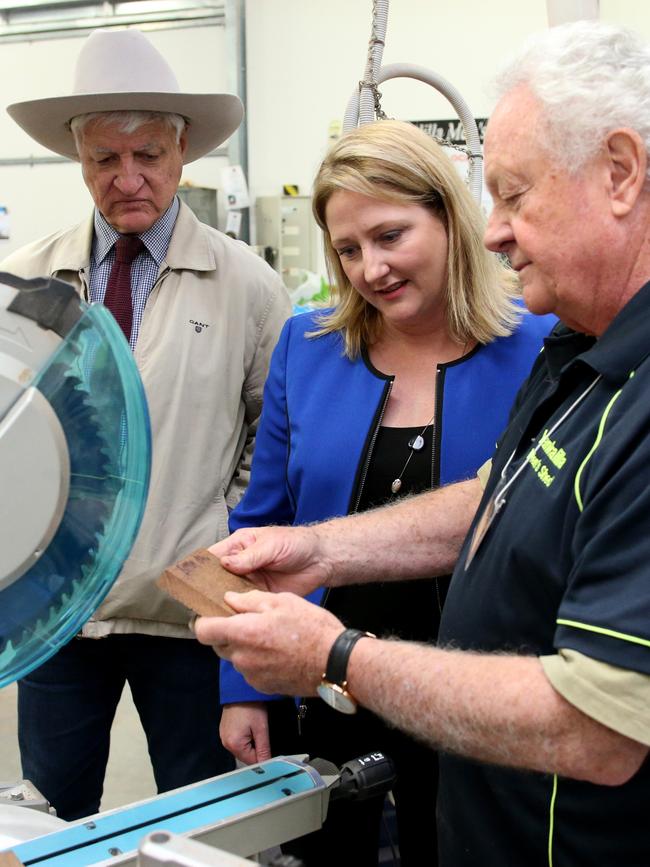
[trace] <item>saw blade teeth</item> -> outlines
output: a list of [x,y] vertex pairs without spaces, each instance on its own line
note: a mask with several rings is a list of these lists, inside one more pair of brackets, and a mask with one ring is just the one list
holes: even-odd
[[0,670],[1,670],[8,666],[9,662],[15,657],[16,653],[16,649],[13,642],[10,638],[5,644],[4,649],[0,653]]
[[150,474],[151,437],[145,396],[132,355],[117,326],[100,305],[90,306],[39,372],[33,384],[49,404],[57,418],[66,441],[69,460],[69,490],[63,514],[57,514],[58,526],[36,561],[14,583],[0,590],[0,688],[37,667],[82,628],[108,592],[135,538],[143,514]]

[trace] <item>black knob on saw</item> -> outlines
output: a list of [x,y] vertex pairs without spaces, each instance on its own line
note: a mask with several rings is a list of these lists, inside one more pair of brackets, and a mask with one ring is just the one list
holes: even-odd
[[340,783],[332,792],[332,798],[343,798],[351,800],[364,800],[385,794],[393,788],[397,777],[392,759],[381,752],[373,752],[347,762],[340,767]]

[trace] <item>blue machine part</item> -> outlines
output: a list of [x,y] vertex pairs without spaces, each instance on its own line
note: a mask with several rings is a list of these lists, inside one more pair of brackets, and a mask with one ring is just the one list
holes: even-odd
[[275,759],[249,769],[244,769],[131,806],[83,820],[59,831],[46,835],[12,848],[13,852],[26,867],[37,864],[43,867],[88,867],[116,854],[134,851],[147,833],[159,829],[178,834],[189,834],[199,828],[240,817],[296,795],[322,788],[324,784],[314,770],[285,759]]
[[[57,281],[41,281],[39,286],[14,278],[4,281],[20,290],[16,298],[30,310],[25,314],[16,303],[7,306],[9,318],[20,323],[20,335],[34,329],[33,345],[45,330],[54,349],[9,409],[15,411],[30,389],[38,391],[56,417],[68,451],[65,504],[44,550],[35,552],[24,572],[4,574],[0,555],[0,599],[0,688],[38,667],[78,632],[111,588],[136,538],[146,503],[151,460],[149,419],[144,391],[129,346],[111,314],[100,305],[87,305],[68,286]],[[60,297],[62,288],[69,291],[65,324],[47,325],[39,317],[42,309],[45,318],[58,299],[47,300],[54,288]],[[19,493],[37,503],[46,480],[23,472],[12,490],[18,490],[24,475],[31,489]],[[4,502],[4,540],[11,540],[11,503]],[[0,329],[0,360],[13,350]],[[4,457],[4,467],[11,466],[12,453],[2,455],[3,443],[0,410],[0,458]],[[0,494],[10,500],[12,488],[9,483]]]

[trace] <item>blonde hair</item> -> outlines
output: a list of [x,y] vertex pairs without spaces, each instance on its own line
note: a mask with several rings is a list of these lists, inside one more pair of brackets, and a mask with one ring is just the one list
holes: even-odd
[[484,218],[452,162],[437,142],[408,122],[384,120],[362,126],[346,134],[332,146],[321,165],[314,182],[313,214],[324,235],[325,256],[336,303],[335,310],[318,318],[318,328],[310,337],[340,331],[344,337],[346,356],[356,358],[363,344],[372,344],[381,332],[381,315],[351,285],[344,272],[338,255],[332,245],[325,218],[326,206],[333,193],[339,190],[351,191],[389,202],[422,205],[440,218],[448,234],[448,282],[445,295],[449,335],[461,344],[471,340],[486,344],[496,337],[510,334],[520,318],[521,310],[515,299],[520,295],[516,275],[483,245]]

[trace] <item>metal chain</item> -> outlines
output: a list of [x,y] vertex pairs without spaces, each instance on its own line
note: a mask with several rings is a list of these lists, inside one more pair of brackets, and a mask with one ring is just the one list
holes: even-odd
[[447,139],[440,136],[433,136],[429,136],[440,145],[454,149],[464,153],[471,159],[473,155],[467,145],[462,145],[456,144]]
[[359,88],[360,92],[365,86],[371,90],[373,95],[375,115],[377,119],[388,119],[381,107],[381,94],[378,88],[377,82],[373,79],[373,50],[375,45],[385,45],[384,41],[379,38],[376,29],[376,10],[377,12],[376,0],[373,0],[372,17],[372,30],[368,48],[367,62],[364,80],[359,82]]
[[380,102],[382,95],[378,88],[377,82],[361,80],[359,83],[359,91],[361,92],[363,88],[367,88],[371,90],[373,95],[375,115],[378,120],[386,120],[388,117],[383,110]]
[[[376,19],[377,1],[373,0],[372,9],[372,30],[368,48],[367,63],[365,73],[365,80],[359,81],[359,93],[364,88],[369,88],[373,95],[375,115],[378,120],[385,120],[389,118],[381,107],[381,101],[382,95],[375,80],[371,80],[373,67],[373,49],[376,44],[385,45],[384,41],[379,38],[376,29]],[[472,152],[468,146],[459,145],[439,136],[431,136],[439,145],[449,147],[465,154],[468,160],[469,168],[466,184],[469,184],[470,173],[473,168],[476,155]],[[479,158],[482,158],[482,154],[478,154]]]
[[387,119],[387,116],[381,107],[381,94],[376,83],[372,83],[372,88],[374,100],[376,119],[383,120]]
[[[462,145],[456,144],[440,136],[432,135],[430,137],[441,146],[448,147],[461,152],[465,154],[468,160],[468,171],[467,178],[465,178],[465,184],[469,186],[470,173],[474,165],[476,155],[471,150],[468,145]],[[478,154],[479,158],[482,159],[482,154]]]

